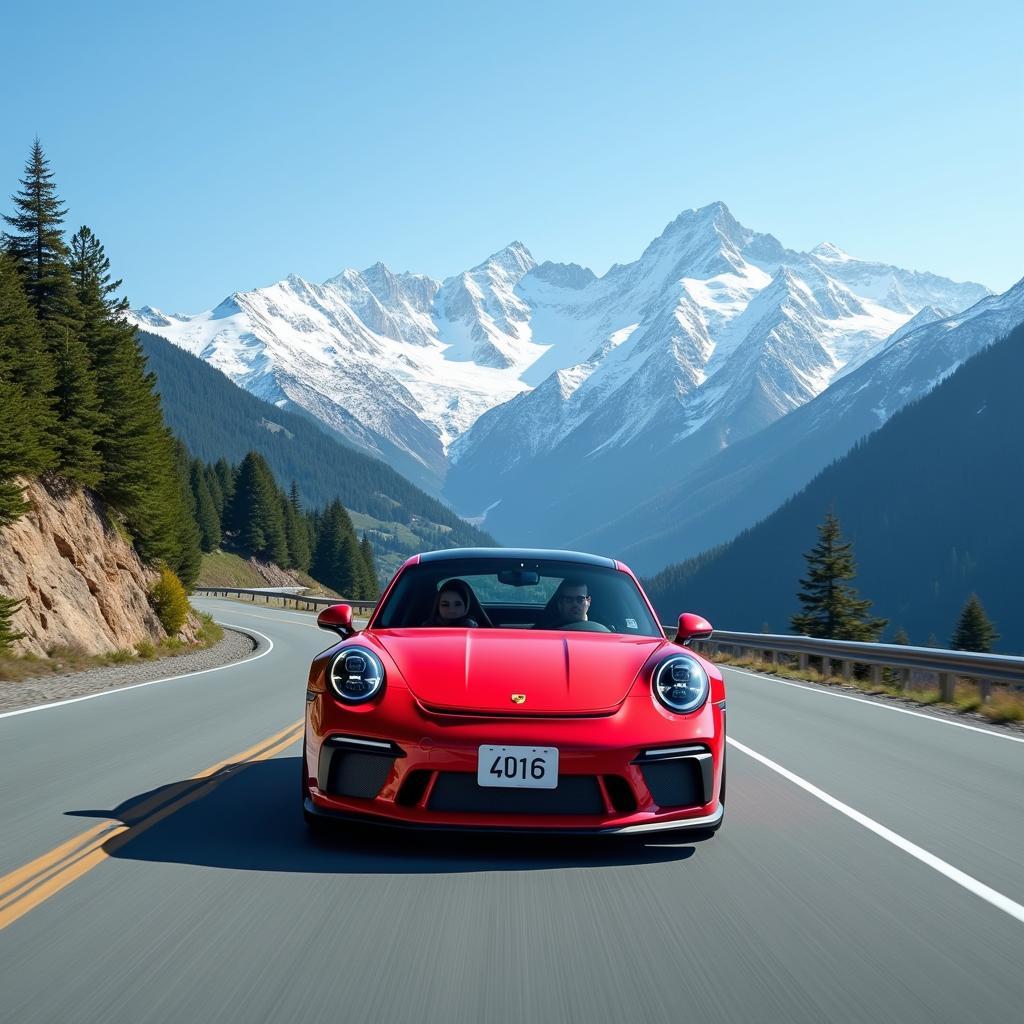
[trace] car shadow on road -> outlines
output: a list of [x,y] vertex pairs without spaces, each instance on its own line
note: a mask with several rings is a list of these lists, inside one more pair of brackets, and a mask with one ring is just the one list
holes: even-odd
[[68,811],[73,816],[107,818],[123,822],[129,829],[107,841],[104,848],[110,856],[125,859],[210,866],[241,870],[357,874],[420,874],[525,870],[682,862],[691,858],[702,844],[665,834],[657,837],[592,836],[588,837],[411,831],[344,824],[322,836],[309,834],[299,810],[299,757],[280,757],[251,764],[215,782],[187,780],[143,793],[114,808]]

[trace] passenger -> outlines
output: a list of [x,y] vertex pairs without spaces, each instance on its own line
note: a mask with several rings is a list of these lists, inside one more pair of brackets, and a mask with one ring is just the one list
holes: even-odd
[[431,616],[424,622],[422,626],[445,626],[469,628],[478,626],[478,622],[468,616],[472,601],[472,592],[468,584],[460,579],[453,579],[446,582],[436,596]]

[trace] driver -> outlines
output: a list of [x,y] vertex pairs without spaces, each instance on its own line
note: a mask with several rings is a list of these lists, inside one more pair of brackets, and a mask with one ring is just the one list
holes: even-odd
[[560,584],[555,596],[554,611],[558,626],[565,625],[571,623],[588,621],[588,617],[591,601],[587,584],[583,581],[567,579]]

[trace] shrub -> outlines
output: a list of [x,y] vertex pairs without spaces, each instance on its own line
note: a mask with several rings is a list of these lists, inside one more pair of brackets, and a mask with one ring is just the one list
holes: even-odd
[[136,643],[135,648],[139,658],[145,660],[152,660],[156,655],[156,648],[151,640],[145,639]]
[[0,654],[6,654],[10,652],[14,643],[25,635],[16,631],[10,624],[10,620],[23,602],[5,596],[0,594]]
[[170,636],[177,634],[184,624],[190,611],[190,607],[185,589],[175,573],[165,566],[160,572],[160,577],[150,590],[150,601],[162,625]]
[[198,641],[201,647],[209,647],[220,641],[223,637],[224,633],[223,629],[217,624],[209,614],[200,612],[201,624],[198,635]]
[[1024,721],[1024,695],[1001,690],[994,693],[989,701],[980,708],[981,713],[994,722]]

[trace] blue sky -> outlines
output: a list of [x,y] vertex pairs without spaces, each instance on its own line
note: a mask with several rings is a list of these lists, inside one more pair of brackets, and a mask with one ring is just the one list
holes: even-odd
[[257,2],[200,4],[183,1],[173,5],[55,3],[40,12],[23,3],[5,10],[4,101],[0,147],[0,195],[13,193],[34,135],[40,135],[69,208],[69,228],[88,222],[104,242],[132,302],[189,312],[211,307],[232,290],[262,286],[293,272],[314,280],[376,262],[442,277],[467,268],[516,238],[539,258],[580,262],[602,274],[613,262],[629,262],[679,211],[722,199],[742,223],[805,249],[826,238],[852,253],[1004,289],[1024,275],[1024,73],[1021,69],[1022,6],[1009,3],[736,3],[717,9],[709,3],[531,3],[307,3],[298,10]]

